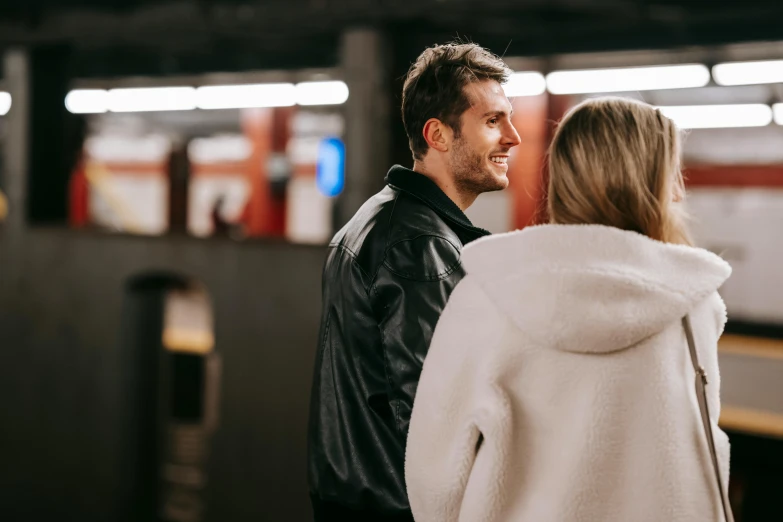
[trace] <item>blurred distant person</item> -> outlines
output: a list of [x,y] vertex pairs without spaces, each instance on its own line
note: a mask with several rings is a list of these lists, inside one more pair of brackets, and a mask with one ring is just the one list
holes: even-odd
[[225,202],[225,198],[223,195],[219,195],[215,200],[212,206],[212,209],[210,213],[210,218],[212,226],[212,235],[217,237],[228,236],[231,228],[231,224],[224,216]]
[[404,454],[409,421],[420,372],[437,321],[453,288],[464,275],[461,260],[462,246],[489,233],[472,225],[464,212],[482,192],[506,189],[509,151],[521,141],[511,122],[512,108],[501,86],[511,72],[499,58],[475,44],[448,44],[426,49],[410,68],[403,87],[402,114],[413,157],[413,170],[393,165],[386,178],[387,187],[366,202],[344,228],[332,239],[323,274],[323,310],[311,401],[309,433],[309,486],[316,521],[365,522],[412,521],[404,480]]
[[[690,244],[682,215],[683,183],[679,162],[679,135],[674,123],[648,104],[617,98],[592,99],[574,108],[561,123],[551,144],[548,207],[551,223],[477,241],[462,252],[467,275],[457,287],[438,324],[424,368],[413,411],[406,460],[406,479],[416,522],[500,521],[595,522],[686,522],[722,520],[729,470],[729,439],[716,425],[720,412],[717,342],[726,322],[726,309],[717,291],[731,273],[730,266],[718,256]],[[709,416],[697,399],[703,396],[694,384],[698,364],[706,368]],[[714,436],[715,462],[709,445]],[[687,342],[691,329],[696,343]]]

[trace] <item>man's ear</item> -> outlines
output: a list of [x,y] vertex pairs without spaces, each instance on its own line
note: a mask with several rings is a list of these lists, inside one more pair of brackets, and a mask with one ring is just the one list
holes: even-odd
[[446,152],[449,150],[453,137],[453,132],[451,128],[440,120],[436,118],[431,118],[424,124],[423,131],[423,135],[429,147],[440,152]]

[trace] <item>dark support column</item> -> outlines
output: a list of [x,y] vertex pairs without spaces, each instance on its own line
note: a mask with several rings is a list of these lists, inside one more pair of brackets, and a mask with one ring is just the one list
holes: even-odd
[[365,201],[383,187],[383,180],[389,167],[389,150],[390,144],[389,131],[390,115],[388,65],[384,35],[377,29],[350,29],[342,35],[341,66],[350,94],[345,107],[346,179],[344,192],[339,198],[335,227],[339,228],[348,221]]
[[389,27],[391,56],[391,74],[390,82],[392,93],[389,99],[389,105],[391,114],[390,123],[390,134],[391,162],[409,168],[413,167],[413,160],[401,115],[402,90],[404,85],[404,81],[411,64],[415,61],[418,56],[426,47],[418,42],[412,42],[403,25],[396,25]]
[[83,119],[67,112],[64,102],[68,87],[68,48],[61,46],[34,47],[29,53],[29,83],[27,87],[29,95],[29,114],[28,141],[29,166],[27,188],[27,220],[33,224],[65,224],[67,220],[67,200],[69,175],[82,145],[83,131]]
[[187,154],[187,141],[177,142],[174,146],[169,159],[169,178],[170,182],[169,191],[169,232],[185,234],[187,230],[188,200],[188,188],[190,176],[190,165]]

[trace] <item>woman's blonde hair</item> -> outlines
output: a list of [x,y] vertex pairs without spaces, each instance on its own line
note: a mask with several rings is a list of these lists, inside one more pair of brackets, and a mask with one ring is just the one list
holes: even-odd
[[575,107],[564,117],[556,131],[549,152],[548,212],[552,224],[600,224],[640,233],[657,240],[671,243],[690,244],[683,209],[673,201],[675,193],[684,197],[684,184],[680,166],[680,134],[674,123],[650,105],[629,99],[607,97],[587,100]]

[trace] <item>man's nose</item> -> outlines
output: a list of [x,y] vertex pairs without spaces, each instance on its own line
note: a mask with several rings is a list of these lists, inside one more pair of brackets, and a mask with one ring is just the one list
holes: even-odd
[[504,134],[504,145],[511,147],[517,146],[521,143],[521,139],[513,124],[509,124],[506,131]]

